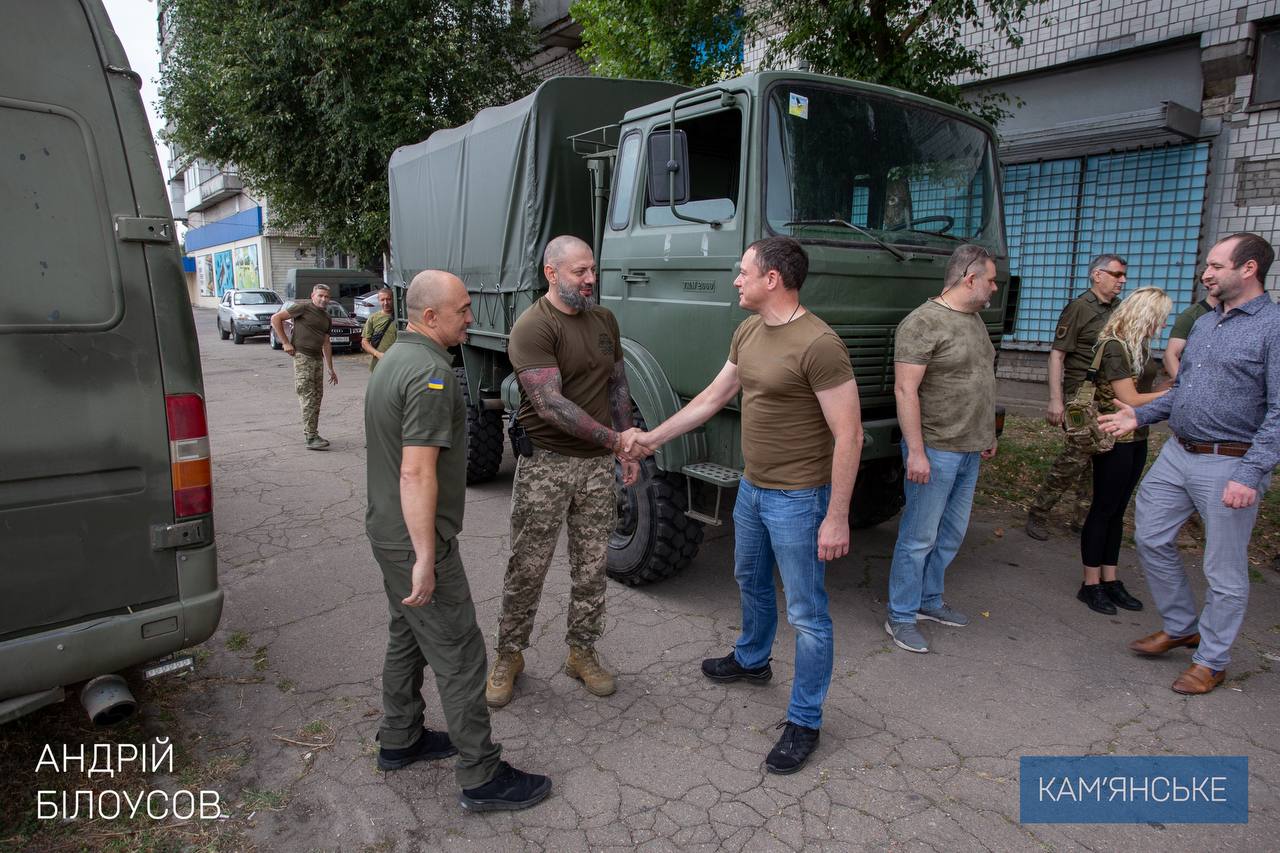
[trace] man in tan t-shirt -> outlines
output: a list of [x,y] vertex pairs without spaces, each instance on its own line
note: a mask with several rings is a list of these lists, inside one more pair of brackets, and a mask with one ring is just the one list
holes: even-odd
[[635,483],[639,465],[622,451],[619,434],[632,426],[631,402],[617,321],[611,312],[595,303],[595,262],[591,247],[577,237],[563,236],[553,239],[544,250],[544,273],[549,285],[547,293],[523,313],[512,328],[507,351],[522,388],[522,403],[516,419],[531,440],[531,456],[518,455],[512,495],[511,554],[505,576],[495,662],[486,684],[486,700],[491,707],[501,707],[512,699],[515,680],[524,669],[522,650],[528,647],[543,584],[562,524],[567,521],[571,583],[565,671],[598,697],[615,692],[614,677],[602,666],[594,647],[604,628],[607,545],[615,523],[614,456],[622,457],[624,485]]
[[984,248],[967,243],[957,248],[947,263],[943,292],[912,311],[899,325],[895,336],[895,392],[906,472],[905,503],[890,571],[888,616],[884,628],[899,648],[918,653],[928,652],[928,645],[916,625],[920,618],[959,628],[969,623],[968,617],[943,602],[943,575],[962,543],[967,527],[981,459],[991,459],[996,454],[994,346],[979,314],[997,290],[995,262]]
[[751,245],[741,259],[737,286],[740,306],[755,313],[735,330],[726,364],[711,384],[684,408],[650,432],[627,435],[626,446],[652,449],[702,424],[742,391],[742,450],[746,464],[735,504],[735,575],[741,592],[742,631],[734,649],[726,657],[703,660],[702,671],[710,680],[764,682],[771,678],[770,656],[777,623],[774,578],[775,561],[784,586],[788,621],[796,631],[795,674],[784,732],[765,762],[771,772],[784,774],[799,771],[816,747],[833,663],[833,636],[824,584],[825,563],[849,553],[848,510],[863,441],[857,390],[847,349],[830,327],[801,306],[798,295],[808,271],[808,257],[799,242],[787,237],[769,237]]

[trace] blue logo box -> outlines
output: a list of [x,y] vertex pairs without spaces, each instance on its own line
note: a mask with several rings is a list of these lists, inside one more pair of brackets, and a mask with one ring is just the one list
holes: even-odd
[[1020,760],[1020,822],[1025,823],[1060,823],[1083,824],[1116,823],[1248,823],[1248,757],[1242,756],[1106,756],[1023,756]]

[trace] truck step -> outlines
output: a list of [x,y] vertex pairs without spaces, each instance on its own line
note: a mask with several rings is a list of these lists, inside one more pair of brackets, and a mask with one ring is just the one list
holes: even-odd
[[722,488],[736,488],[742,476],[742,472],[729,467],[707,462],[699,462],[684,466],[681,471],[685,476],[700,480]]

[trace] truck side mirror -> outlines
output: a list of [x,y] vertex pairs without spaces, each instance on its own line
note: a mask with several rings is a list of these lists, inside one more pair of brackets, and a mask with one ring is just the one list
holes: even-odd
[[[688,152],[685,131],[664,129],[651,132],[648,141],[648,158],[647,185],[650,204],[655,205],[684,204],[689,201]],[[674,173],[674,181],[670,178]]]

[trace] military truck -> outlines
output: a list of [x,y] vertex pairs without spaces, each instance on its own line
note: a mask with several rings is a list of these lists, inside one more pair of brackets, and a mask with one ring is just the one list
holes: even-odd
[[[693,90],[661,83],[585,78],[552,78],[518,102],[481,111],[471,122],[395,151],[389,165],[392,234],[391,281],[400,288],[424,267],[459,273],[472,295],[475,323],[457,358],[469,406],[469,482],[492,478],[503,456],[503,413],[516,409],[520,390],[505,349],[515,319],[545,291],[540,253],[551,236],[573,233],[596,247],[599,299],[618,317],[635,410],[641,423],[657,425],[703,389],[725,363],[732,331],[748,315],[736,305],[735,266],[749,243],[766,235],[788,235],[803,243],[812,259],[801,302],[832,326],[847,346],[860,390],[865,442],[851,510],[851,525],[863,528],[892,518],[902,506],[902,470],[893,386],[893,336],[899,320],[941,288],[945,261],[958,244],[978,242],[998,257],[1000,292],[982,316],[995,343],[1012,312],[994,136],[991,128],[959,109],[889,88],[808,73],[770,70]],[[700,429],[668,444],[646,463],[641,484],[618,491],[619,521],[610,542],[609,575],[632,586],[670,577],[694,558],[706,524],[721,524],[741,474],[740,417],[735,403]]]
[[119,672],[155,660],[147,675],[189,668],[190,657],[161,660],[212,635],[224,601],[218,585],[211,511],[211,474],[202,377],[193,318],[173,229],[171,211],[139,90],[141,79],[131,69],[100,0],[51,0],[40,4],[0,0],[0,186],[6,191],[0,213],[4,311],[0,318],[0,384],[5,400],[0,432],[0,723],[64,698],[66,686],[88,681],[80,697],[95,722],[110,723],[128,714],[136,704]]

